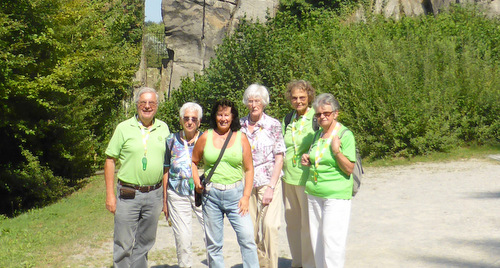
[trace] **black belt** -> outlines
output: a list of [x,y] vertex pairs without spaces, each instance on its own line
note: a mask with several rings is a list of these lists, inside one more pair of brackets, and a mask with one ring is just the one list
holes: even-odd
[[118,180],[118,183],[123,186],[132,188],[139,191],[143,193],[149,192],[153,190],[155,190],[161,187],[162,186],[162,182],[161,180],[158,184],[150,186],[141,186],[123,182],[124,181]]

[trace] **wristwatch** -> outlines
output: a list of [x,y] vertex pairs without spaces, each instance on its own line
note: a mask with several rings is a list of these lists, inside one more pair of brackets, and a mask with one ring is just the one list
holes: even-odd
[[267,185],[270,189],[274,190],[275,188],[275,186]]

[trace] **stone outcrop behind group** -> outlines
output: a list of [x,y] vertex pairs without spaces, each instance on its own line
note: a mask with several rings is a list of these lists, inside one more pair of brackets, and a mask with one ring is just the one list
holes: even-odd
[[207,0],[203,1],[193,0],[162,0],[162,11],[163,21],[165,25],[165,41],[170,52],[168,59],[164,61],[162,73],[167,76],[166,80],[168,85],[167,90],[171,90],[178,87],[182,77],[191,75],[195,72],[201,72],[208,64],[210,58],[214,56],[214,50],[216,46],[220,44],[225,36],[231,33],[240,20],[245,16],[250,19],[264,21],[267,15],[273,16],[276,10],[278,4],[278,0]]
[[[245,16],[249,19],[265,21],[267,15],[273,16],[279,4],[279,0],[162,0],[162,14],[165,27],[165,41],[169,51],[168,59],[163,60],[162,75],[162,91],[170,92],[178,87],[182,77],[190,76],[194,73],[200,73],[208,65],[210,58],[214,56],[214,50],[222,41],[224,37],[232,32],[240,20]],[[436,14],[446,9],[453,3],[465,4],[470,3],[475,3],[484,8],[487,15],[492,17],[500,15],[500,0],[381,0],[372,0],[371,8],[372,12],[397,19],[403,16],[415,16],[425,14]],[[355,20],[363,20],[364,9],[360,9],[355,15]]]

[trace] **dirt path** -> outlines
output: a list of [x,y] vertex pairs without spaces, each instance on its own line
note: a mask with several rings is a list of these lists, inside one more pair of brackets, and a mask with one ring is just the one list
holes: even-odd
[[[366,168],[366,174],[361,190],[353,201],[352,213],[346,253],[346,267],[490,267],[500,267],[500,162],[493,160],[481,160],[473,159],[469,160],[440,163],[420,163],[409,166],[374,168]],[[162,218],[159,227],[157,241],[151,253],[150,267],[176,267],[175,246],[172,230]],[[242,267],[239,250],[233,230],[226,221],[224,247],[225,267]],[[200,226],[196,223],[194,229],[194,242],[193,267],[206,267],[205,251],[203,247],[203,237]],[[283,225],[280,237],[280,267],[290,267],[290,255]],[[111,255],[111,244],[106,252]]]

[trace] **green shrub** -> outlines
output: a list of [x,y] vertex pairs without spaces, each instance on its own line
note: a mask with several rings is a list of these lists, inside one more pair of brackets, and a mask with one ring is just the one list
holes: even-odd
[[180,91],[176,92],[165,106],[173,113],[185,101],[196,100],[207,110],[216,99],[227,97],[236,101],[242,113],[247,112],[241,103],[241,95],[250,83],[261,83],[270,89],[271,102],[266,111],[272,116],[281,118],[291,109],[283,95],[286,83],[294,79],[310,80],[318,93],[330,92],[337,96],[342,106],[340,121],[353,130],[363,156],[373,158],[396,157],[410,157],[436,151],[445,151],[467,143],[499,143],[500,85],[499,51],[500,37],[500,22],[496,19],[489,19],[473,8],[452,7],[450,12],[434,16],[404,17],[398,21],[368,14],[365,22],[345,22],[348,15],[319,9],[307,9],[298,16],[286,11],[281,12],[264,24],[243,21],[235,33],[218,48],[209,68],[205,70],[203,75],[183,81]]

